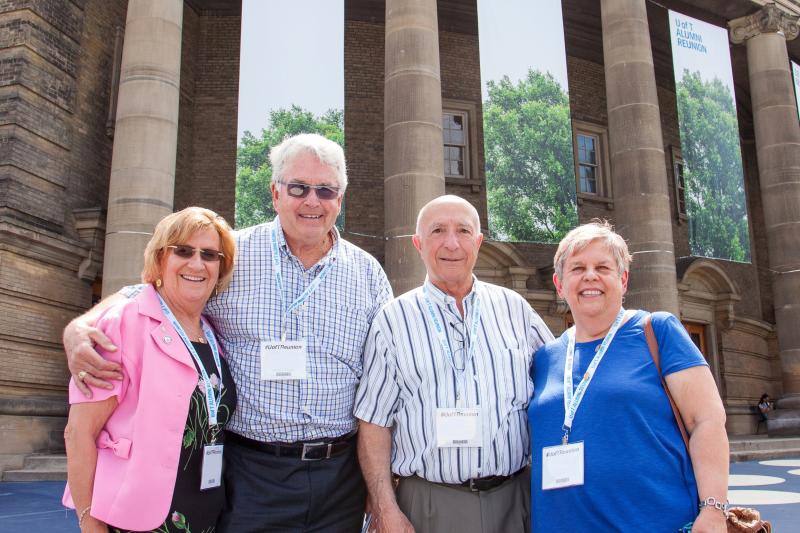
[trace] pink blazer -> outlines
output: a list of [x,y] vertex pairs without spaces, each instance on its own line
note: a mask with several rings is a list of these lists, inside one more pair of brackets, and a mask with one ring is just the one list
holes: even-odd
[[[199,378],[190,354],[171,324],[162,313],[157,295],[152,285],[136,297],[111,308],[102,315],[98,325],[118,348],[116,352],[100,352],[103,356],[123,366],[123,380],[114,382],[114,390],[93,389],[93,399],[87,400],[71,380],[69,388],[70,404],[90,401],[100,401],[116,395],[119,403],[96,440],[98,454],[90,515],[124,530],[151,530],[161,525],[167,517],[174,490],[183,435],[191,396]],[[64,505],[74,508],[68,485],[63,500]]]

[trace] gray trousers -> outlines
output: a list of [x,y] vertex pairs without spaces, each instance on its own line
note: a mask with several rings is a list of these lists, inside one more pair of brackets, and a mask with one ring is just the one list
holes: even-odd
[[419,477],[401,478],[397,488],[397,498],[400,509],[404,512],[418,533],[528,533],[530,529],[530,472],[527,467],[525,472],[489,491],[473,492],[467,488],[457,487],[429,482]]

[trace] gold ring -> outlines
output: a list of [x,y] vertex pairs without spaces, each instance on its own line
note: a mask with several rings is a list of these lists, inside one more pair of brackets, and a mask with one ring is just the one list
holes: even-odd
[[81,381],[83,381],[87,375],[87,372],[82,370],[77,374],[77,378]]

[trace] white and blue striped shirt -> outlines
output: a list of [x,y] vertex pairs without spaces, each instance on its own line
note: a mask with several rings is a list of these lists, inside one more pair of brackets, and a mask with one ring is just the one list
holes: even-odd
[[[457,360],[469,351],[469,342],[476,342],[474,356],[466,360],[467,385],[462,407],[480,407],[482,419],[482,448],[437,448],[435,434],[435,409],[456,407],[457,376],[434,330],[426,308],[426,296],[422,287],[402,295],[385,306],[373,321],[365,348],[363,377],[356,396],[355,416],[367,422],[394,429],[391,463],[392,471],[399,476],[416,475],[433,482],[460,483],[471,478],[512,474],[528,464],[529,440],[526,408],[534,387],[529,372],[533,355],[539,347],[553,338],[548,328],[523,297],[508,289],[475,280],[472,289],[463,302],[465,320],[459,314],[455,300],[426,280],[427,293],[442,324],[452,353]],[[480,300],[480,318],[476,338],[471,341],[467,332],[477,296]]]
[[[355,429],[353,406],[356,388],[362,373],[363,348],[370,323],[378,311],[392,296],[388,279],[376,259],[356,246],[340,238],[338,231],[332,250],[315,265],[307,270],[289,249],[277,217],[273,222],[259,225],[236,232],[237,260],[232,281],[227,289],[209,301],[205,312],[216,329],[238,391],[238,405],[227,428],[246,437],[263,442],[296,442],[343,435]],[[328,263],[333,263],[327,277],[305,302],[288,316],[285,323],[287,340],[307,340],[308,354],[306,380],[282,381],[260,380],[260,341],[280,340],[282,332],[282,306],[271,259],[272,226],[276,224],[285,297],[288,302],[294,301]]]

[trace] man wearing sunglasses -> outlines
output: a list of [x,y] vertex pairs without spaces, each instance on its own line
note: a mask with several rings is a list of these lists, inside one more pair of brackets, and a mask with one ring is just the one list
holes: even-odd
[[[375,258],[341,238],[335,227],[347,181],[343,150],[335,143],[315,134],[302,134],[287,139],[272,149],[272,201],[278,216],[273,221],[236,232],[237,262],[229,289],[209,301],[205,313],[217,330],[239,392],[239,404],[229,424],[224,456],[228,508],[220,522],[218,531],[316,531],[347,532],[360,530],[367,494],[356,457],[356,422],[352,414],[356,387],[362,372],[363,347],[371,320],[392,295],[389,282]],[[108,340],[90,324],[107,303],[136,292],[128,287],[75,320],[65,329],[64,342],[72,375],[82,374],[87,383],[101,386],[107,379],[119,379],[118,368],[95,353],[93,341],[109,349]],[[173,253],[195,255],[192,247],[177,247]]]

